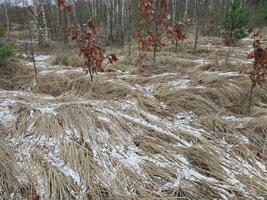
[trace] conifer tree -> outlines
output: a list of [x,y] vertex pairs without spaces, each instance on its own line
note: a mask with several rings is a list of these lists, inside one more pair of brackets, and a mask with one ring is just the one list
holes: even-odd
[[0,24],[0,64],[4,62],[4,60],[12,56],[14,52],[14,44],[12,43],[8,43],[1,39],[2,38],[5,36],[6,32],[6,30],[3,25]]
[[225,15],[224,24],[225,33],[224,38],[225,43],[227,46],[231,46],[233,44],[237,41],[247,36],[246,31],[246,27],[248,26],[250,19],[249,13],[247,9],[243,7],[240,0],[233,0],[231,4],[230,9]]

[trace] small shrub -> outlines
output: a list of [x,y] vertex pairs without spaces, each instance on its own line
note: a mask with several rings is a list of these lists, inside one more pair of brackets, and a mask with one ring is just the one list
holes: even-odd
[[0,25],[0,37],[3,37],[5,35],[6,31],[5,27],[1,24]]
[[163,34],[166,33],[170,17],[170,15],[168,11],[168,2],[165,0],[140,0],[139,2],[141,22],[143,26],[143,28],[133,33],[133,37],[137,39],[138,41],[138,49],[142,51],[149,50],[153,48],[154,53],[153,58],[155,64],[156,61],[156,54],[158,50],[159,50],[166,45],[163,41]]
[[224,41],[227,46],[231,46],[233,44],[237,41],[247,36],[246,29],[246,27],[249,23],[250,19],[249,13],[246,9],[241,6],[241,1],[239,0],[234,0],[231,5],[230,10],[226,13],[224,21],[224,26],[225,32],[224,37]]
[[[12,43],[8,43],[0,41],[0,64],[4,62],[4,60],[12,56],[14,52],[15,45]],[[4,36],[6,31],[4,27],[0,23],[0,37],[3,37]]]
[[0,64],[4,62],[7,58],[11,57],[14,53],[15,45],[12,43],[3,43],[5,44],[0,44]]
[[249,98],[249,106],[248,110],[250,113],[251,109],[253,93],[254,88],[259,85],[261,88],[262,86],[262,85],[265,81],[265,77],[267,70],[267,49],[265,49],[262,47],[261,46],[261,32],[259,31],[255,34],[254,35],[255,31],[254,32],[252,28],[251,32],[253,32],[253,34],[252,38],[254,39],[253,46],[254,50],[253,53],[250,54],[246,57],[249,59],[254,59],[254,64],[252,69],[245,73],[247,73],[248,74],[252,84],[251,87]]

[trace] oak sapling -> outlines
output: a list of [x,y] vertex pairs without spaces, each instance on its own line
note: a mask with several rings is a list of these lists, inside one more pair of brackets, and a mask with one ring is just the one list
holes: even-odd
[[156,62],[156,52],[160,49],[165,45],[163,41],[162,40],[163,34],[166,33],[167,27],[169,22],[170,16],[168,12],[168,4],[167,0],[139,0],[140,10],[140,17],[143,24],[143,28],[133,33],[133,37],[137,38],[138,42],[138,49],[142,51],[149,50],[153,47],[153,53],[154,51],[153,58],[154,62]]
[[96,30],[95,26],[92,21],[93,20],[89,20],[86,24],[86,29],[82,30],[76,27],[71,27],[69,31],[69,35],[71,39],[76,41],[79,47],[79,55],[82,55],[85,61],[84,70],[86,74],[90,73],[91,80],[93,80],[93,76],[99,71],[103,71],[103,61],[106,60],[110,63],[116,62],[118,59],[115,54],[111,54],[105,55],[105,51],[104,48],[97,44],[96,37],[95,39],[96,34]]
[[[86,74],[90,73],[91,81],[93,81],[93,77],[98,71],[102,71],[103,69],[103,61],[106,60],[110,63],[116,62],[118,59],[115,54],[111,54],[107,55],[104,54],[105,52],[104,48],[97,44],[96,37],[96,28],[94,24],[91,19],[87,21],[85,30],[78,28],[74,26],[72,27],[68,30],[68,34],[71,39],[76,41],[78,45],[79,55],[82,55],[84,59],[85,63],[84,64],[84,70]],[[72,12],[72,8],[71,5],[66,4],[65,0],[58,0],[58,7],[63,10],[67,12]]]
[[168,35],[170,39],[174,44],[175,42],[175,51],[177,51],[178,46],[178,42],[180,41],[184,41],[186,39],[186,35],[187,34],[183,33],[184,24],[180,22],[177,22],[174,27],[169,28],[168,31]]
[[254,39],[253,46],[254,50],[253,53],[250,54],[246,57],[249,59],[254,59],[254,61],[253,68],[247,72],[245,73],[248,74],[250,79],[252,83],[249,96],[249,105],[248,110],[250,114],[251,110],[252,100],[253,95],[253,91],[255,87],[259,85],[261,88],[262,86],[262,85],[265,81],[265,77],[267,70],[267,49],[262,48],[261,45],[261,33],[258,31],[256,34],[254,30],[250,30],[250,32],[254,31],[253,32],[252,38]]

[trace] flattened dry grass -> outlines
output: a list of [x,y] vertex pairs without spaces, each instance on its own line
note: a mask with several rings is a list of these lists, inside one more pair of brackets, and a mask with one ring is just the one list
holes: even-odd
[[29,182],[27,182],[27,176],[24,176],[24,175],[21,171],[15,156],[15,154],[10,147],[4,137],[5,133],[3,128],[0,123],[0,179],[0,196],[2,200],[9,200],[11,197],[20,200],[24,199],[35,193],[35,192],[34,188],[31,188]]
[[11,60],[10,60],[0,66],[0,88],[8,90],[24,90],[28,89],[31,85],[34,76],[34,72],[32,68],[24,63],[23,61]]
[[56,53],[55,54],[50,60],[51,64],[55,65],[59,65],[75,67],[80,67],[84,65],[84,60],[83,62],[82,56],[77,55],[77,52],[73,51],[65,51]]
[[187,148],[184,153],[191,165],[193,165],[196,169],[198,171],[202,174],[209,177],[213,177],[219,180],[224,180],[225,178],[225,171],[224,173],[222,166],[221,168],[221,164],[215,154],[211,150],[211,149],[206,150],[200,147],[193,147],[191,148]]
[[[25,168],[30,169],[23,172],[29,179],[29,188],[50,200],[62,199],[71,200],[75,198],[103,200],[138,199],[158,199],[162,200],[187,199],[191,200],[202,199],[255,199],[266,194],[266,178],[262,176],[266,172],[259,164],[265,163],[266,146],[265,107],[265,89],[256,89],[254,102],[257,112],[251,115],[252,120],[243,120],[247,93],[250,86],[248,78],[242,75],[227,76],[221,72],[229,71],[230,67],[217,71],[216,64],[212,63],[204,66],[197,66],[194,60],[207,52],[201,48],[197,55],[176,54],[165,51],[159,53],[159,65],[135,66],[133,60],[122,59],[118,65],[113,65],[104,73],[99,73],[92,83],[89,76],[78,73],[59,74],[52,72],[41,77],[39,92],[58,96],[55,98],[38,94],[18,94],[11,96],[17,102],[9,108],[17,117],[12,125],[14,132],[13,138],[19,142],[15,149],[29,151],[29,157],[23,159]],[[190,80],[189,85],[184,87],[168,84],[183,79]],[[178,117],[180,113],[187,114],[191,111],[195,114],[191,120],[191,115]],[[232,114],[239,114],[235,120],[224,118]],[[2,150],[0,145],[0,152],[10,152],[10,150]],[[12,192],[13,188],[9,185],[7,190]],[[143,64],[151,62],[146,59]],[[10,168],[4,170],[9,173]]]

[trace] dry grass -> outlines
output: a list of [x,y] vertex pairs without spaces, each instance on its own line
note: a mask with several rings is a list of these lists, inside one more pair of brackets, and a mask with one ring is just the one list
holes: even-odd
[[[200,42],[204,45],[214,40],[213,45],[219,49],[214,55],[211,50],[201,46],[197,54],[168,52],[168,47],[158,54],[158,65],[151,65],[151,53],[141,62],[123,57],[123,50],[116,50],[121,59],[117,64],[108,66],[104,73],[99,73],[92,83],[89,76],[76,71],[59,73],[50,65],[48,73],[41,73],[38,93],[0,91],[0,112],[6,113],[2,117],[6,127],[12,134],[12,141],[9,145],[16,150],[16,154],[10,150],[5,140],[0,139],[0,160],[5,170],[0,172],[0,184],[3,183],[3,177],[10,179],[7,189],[6,199],[15,190],[11,183],[20,184],[16,175],[21,173],[27,180],[27,190],[47,200],[95,199],[100,200],[140,199],[145,200],[155,199],[161,200],[232,199],[251,200],[266,197],[266,170],[263,166],[266,162],[266,86],[255,89],[254,106],[252,115],[246,115],[247,94],[250,87],[250,81],[245,75],[225,74],[227,72],[237,72],[240,60],[234,66],[216,62],[222,60],[225,50],[215,38],[201,38]],[[56,64],[65,64],[75,66],[78,62],[74,59],[60,55]],[[212,63],[202,65],[196,61],[204,56]],[[241,57],[245,55],[240,49],[233,49]],[[17,161],[23,165],[15,172]],[[17,192],[29,196],[29,192]],[[192,45],[190,41],[186,45]]]
[[51,63],[54,65],[60,65],[76,67],[80,67],[84,65],[84,62],[82,57],[77,54],[77,52],[73,51],[64,51],[63,49],[63,52],[56,52],[55,51],[54,56],[51,60]]
[[6,133],[5,132],[1,124],[0,125],[0,169],[1,167],[0,174],[0,196],[2,200],[9,200],[11,196],[15,199],[24,199],[26,195],[31,193],[31,191],[29,185],[27,182],[23,182],[23,178],[25,181],[25,177],[22,172],[14,155],[14,153],[10,148],[7,142],[4,137]]
[[29,88],[31,84],[34,75],[34,71],[32,70],[30,66],[26,65],[23,61],[19,61],[13,60],[14,61],[9,61],[5,63],[0,66],[0,88],[8,90],[18,90],[22,89],[25,90]]

